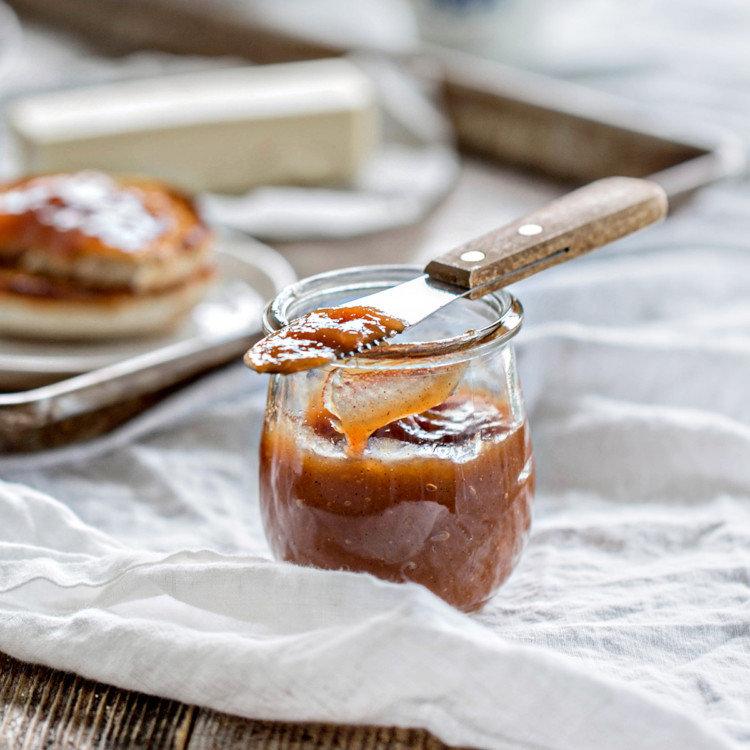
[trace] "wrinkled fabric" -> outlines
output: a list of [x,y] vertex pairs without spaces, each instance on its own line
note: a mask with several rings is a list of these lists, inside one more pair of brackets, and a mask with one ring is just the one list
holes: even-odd
[[750,739],[750,636],[750,397],[750,311],[744,294],[750,279],[750,255],[741,248],[648,242],[643,237],[517,285],[529,318],[516,346],[538,464],[539,490],[532,539],[518,569],[494,599],[477,615],[461,615],[418,586],[386,584],[364,575],[310,570],[271,561],[260,524],[255,483],[258,430],[265,401],[265,379],[234,366],[199,383],[100,441],[51,453],[0,458],[0,475],[11,481],[0,492],[0,650],[108,682],[252,717],[426,726],[447,742],[492,748],[723,747]]

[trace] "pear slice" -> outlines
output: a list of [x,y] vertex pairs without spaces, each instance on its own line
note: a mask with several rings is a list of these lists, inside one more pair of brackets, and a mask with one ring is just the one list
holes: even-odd
[[428,410],[444,402],[455,390],[468,364],[463,362],[447,366],[394,370],[336,369],[327,379],[323,395],[326,408],[337,418],[341,432],[346,436],[350,454],[360,454],[364,449],[368,439],[377,429],[399,419]]

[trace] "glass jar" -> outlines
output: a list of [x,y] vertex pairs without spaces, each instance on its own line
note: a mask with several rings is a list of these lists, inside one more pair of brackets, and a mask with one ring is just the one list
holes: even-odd
[[[318,369],[271,377],[260,449],[260,505],[266,536],[275,557],[302,565],[367,572],[390,581],[420,583],[462,611],[474,611],[488,600],[516,566],[529,534],[534,488],[534,469],[531,445],[511,340],[520,328],[523,310],[517,300],[503,290],[476,300],[460,299],[385,345]],[[293,319],[316,308],[333,306],[413,278],[419,269],[401,266],[373,266],[346,269],[311,277],[286,288],[267,308],[263,322],[267,334],[280,329]]]

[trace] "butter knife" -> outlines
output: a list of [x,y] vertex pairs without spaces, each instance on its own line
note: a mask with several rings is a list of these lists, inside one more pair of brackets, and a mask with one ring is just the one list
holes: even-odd
[[513,222],[470,241],[429,262],[423,275],[388,289],[350,301],[341,307],[373,307],[412,326],[460,297],[477,298],[528,276],[596,249],[663,219],[668,211],[665,191],[655,183],[638,178],[610,177],[586,185]]
[[431,261],[417,278],[384,290],[352,300],[335,308],[313,311],[261,341],[244,356],[246,364],[257,371],[285,373],[309,369],[377,346],[406,327],[413,326],[457,299],[464,297],[475,299],[501,287],[600,247],[664,218],[667,210],[666,195],[660,186],[647,180],[624,177],[612,177],[597,181],[564,196],[520,219],[473,240]]

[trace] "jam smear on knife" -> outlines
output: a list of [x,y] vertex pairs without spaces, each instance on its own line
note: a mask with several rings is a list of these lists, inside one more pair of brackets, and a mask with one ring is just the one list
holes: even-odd
[[338,308],[320,308],[292,321],[289,325],[261,340],[246,353],[244,360],[247,366],[259,372],[286,374],[321,366],[341,356],[359,351],[365,346],[405,330],[405,321],[387,315],[378,309],[370,307],[353,306]]

